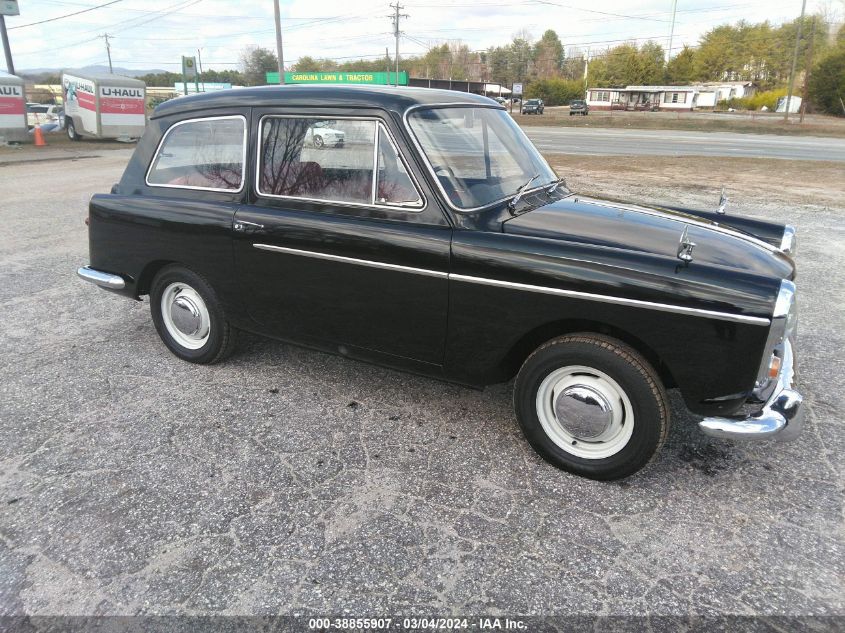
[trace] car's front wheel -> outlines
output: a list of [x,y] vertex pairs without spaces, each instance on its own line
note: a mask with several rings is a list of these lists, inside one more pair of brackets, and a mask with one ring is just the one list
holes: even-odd
[[324,145],[324,139],[320,136],[314,136],[313,143],[314,141],[314,146],[319,149],[323,147]]
[[592,479],[609,480],[624,478],[636,472],[651,461],[667,437],[669,426],[669,406],[665,391],[656,372],[640,354],[621,341],[598,334],[575,334],[559,337],[541,346],[525,361],[517,377],[514,390],[514,407],[522,430],[532,447],[546,460],[557,467]]
[[235,342],[235,330],[227,321],[220,302],[212,288],[201,276],[189,269],[178,265],[169,265],[162,269],[153,280],[150,292],[150,309],[157,332],[170,351],[181,359],[198,364],[212,364],[225,358],[233,350]]

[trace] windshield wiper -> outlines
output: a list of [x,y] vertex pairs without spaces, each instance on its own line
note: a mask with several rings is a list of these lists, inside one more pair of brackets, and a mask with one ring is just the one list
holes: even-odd
[[560,178],[554,182],[544,191],[549,195],[555,192],[559,185],[563,185],[565,189],[566,187],[565,178]]
[[515,210],[516,206],[521,199],[523,193],[530,185],[533,181],[539,178],[540,174],[538,173],[533,176],[525,183],[518,188],[514,197],[508,205],[508,207],[511,211],[512,215]]

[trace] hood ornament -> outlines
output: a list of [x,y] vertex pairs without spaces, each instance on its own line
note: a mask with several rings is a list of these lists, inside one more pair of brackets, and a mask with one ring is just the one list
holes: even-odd
[[721,190],[721,196],[720,194],[719,204],[718,208],[716,212],[719,214],[724,215],[726,212],[726,206],[728,202],[728,197],[726,193],[726,188],[723,186]]
[[688,226],[685,226],[684,230],[680,238],[677,250],[677,258],[687,264],[693,261],[693,249],[695,248],[696,244],[689,239],[688,232]]

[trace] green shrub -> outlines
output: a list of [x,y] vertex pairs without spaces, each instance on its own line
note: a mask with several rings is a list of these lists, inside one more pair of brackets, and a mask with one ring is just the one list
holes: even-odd
[[574,99],[583,99],[585,94],[584,85],[582,81],[578,80],[554,79],[543,79],[531,82],[526,86],[525,93],[525,98],[537,98],[542,99],[547,106],[565,105]]
[[727,107],[739,110],[760,110],[765,106],[771,111],[775,110],[779,99],[787,95],[787,90],[785,87],[768,91],[758,92],[750,97],[736,98],[721,102]]
[[[845,38],[836,49],[820,61],[810,75],[809,86],[809,92],[813,105],[821,111],[842,116],[843,110],[841,99],[845,99]],[[840,32],[839,38],[845,37],[845,27]]]

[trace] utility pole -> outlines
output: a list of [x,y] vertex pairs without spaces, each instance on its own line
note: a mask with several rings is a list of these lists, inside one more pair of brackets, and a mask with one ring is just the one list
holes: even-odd
[[8,73],[14,75],[15,71],[12,58],[5,21],[5,16],[0,13],[0,36],[2,36],[2,41],[4,50],[7,69]]
[[274,0],[274,6],[275,28],[277,52],[279,79],[280,86],[285,84],[284,67],[283,46],[281,24],[280,7],[279,0]]
[[201,49],[199,48],[197,49],[198,57],[198,68],[199,76],[198,78],[200,83],[202,83],[202,91],[205,92],[205,88],[204,81],[202,78],[203,70],[202,71],[201,53]]
[[588,46],[587,52],[584,58],[584,87],[585,99],[587,99],[588,81],[588,70],[590,55],[590,49]]
[[814,43],[817,21],[814,16],[809,48],[806,63],[802,95],[802,102],[800,110],[800,118],[799,123],[803,123],[805,114],[808,96],[808,88],[809,80],[812,64],[814,48]]
[[792,97],[800,43],[806,6],[806,0],[802,0],[802,8],[797,29],[795,46],[789,79],[787,96],[785,105],[784,122],[788,122],[790,106]]
[[670,29],[670,33],[668,42],[668,46],[666,54],[666,59],[667,65],[671,59],[671,54],[673,42],[674,31],[676,14],[677,4],[677,0],[673,0],[672,5],[672,16]]
[[107,53],[109,69],[109,73],[113,73],[111,54],[110,50],[109,35],[105,33],[103,36],[105,43]]
[[390,65],[389,52],[388,47],[385,47],[386,62],[386,85],[390,85]]
[[392,18],[393,22],[395,41],[395,70],[396,74],[395,81],[395,85],[399,87],[399,49],[400,31],[399,27],[401,18],[408,18],[409,14],[401,14],[400,11],[405,8],[399,4],[398,0],[397,0],[396,4],[390,4],[389,6],[394,9],[394,14],[390,16]]

